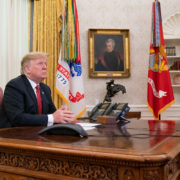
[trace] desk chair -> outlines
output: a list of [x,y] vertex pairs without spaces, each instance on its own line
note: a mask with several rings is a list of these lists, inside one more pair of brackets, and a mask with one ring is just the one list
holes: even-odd
[[3,91],[1,87],[0,88],[0,107],[2,102],[3,96]]
[[1,107],[2,103],[3,95],[3,91],[1,87],[0,88],[0,128],[6,128],[11,127],[11,125],[8,120],[4,112],[3,112]]

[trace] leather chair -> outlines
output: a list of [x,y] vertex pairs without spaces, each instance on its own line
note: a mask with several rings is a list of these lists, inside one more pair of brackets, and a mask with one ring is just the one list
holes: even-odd
[[0,128],[6,128],[11,127],[11,125],[5,114],[2,109],[2,103],[3,95],[3,91],[1,87],[0,88]]
[[3,96],[3,91],[1,87],[0,88],[0,107],[2,102]]

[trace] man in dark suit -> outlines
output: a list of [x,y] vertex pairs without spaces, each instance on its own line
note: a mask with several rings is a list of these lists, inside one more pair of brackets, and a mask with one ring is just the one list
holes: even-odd
[[6,86],[2,103],[2,110],[6,115],[12,127],[13,126],[49,126],[55,123],[68,123],[72,122],[74,118],[74,114],[63,107],[57,110],[56,109],[52,101],[50,88],[42,82],[47,76],[47,65],[46,63],[48,55],[45,53],[36,52],[32,52],[23,57],[21,64],[21,75],[16,78],[11,80]]

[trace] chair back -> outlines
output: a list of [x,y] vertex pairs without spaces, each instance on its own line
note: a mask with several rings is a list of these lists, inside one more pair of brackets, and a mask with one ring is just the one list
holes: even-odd
[[1,87],[0,88],[0,105],[1,107],[3,96],[3,91]]

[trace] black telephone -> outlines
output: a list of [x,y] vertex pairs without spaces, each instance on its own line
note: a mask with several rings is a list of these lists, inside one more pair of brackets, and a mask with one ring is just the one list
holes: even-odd
[[89,119],[95,121],[97,121],[97,117],[102,115],[106,115],[115,116],[116,118],[116,120],[120,120],[124,119],[125,120],[124,116],[128,111],[129,113],[130,107],[129,108],[128,103],[100,103],[96,105],[92,110],[89,115]]
[[114,106],[113,110],[108,114],[111,116],[115,116],[117,121],[124,120],[126,120],[126,118],[124,117],[126,113],[128,113],[130,109],[130,106],[129,108],[128,103],[116,103]]
[[112,111],[114,104],[108,103],[100,103],[96,105],[92,110],[89,115],[89,119],[95,121],[97,121],[97,117],[102,115],[106,115],[110,113]]

